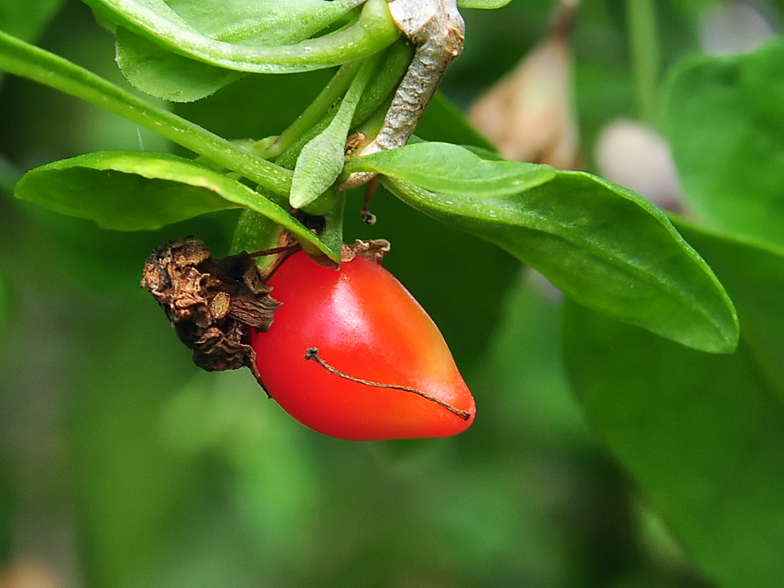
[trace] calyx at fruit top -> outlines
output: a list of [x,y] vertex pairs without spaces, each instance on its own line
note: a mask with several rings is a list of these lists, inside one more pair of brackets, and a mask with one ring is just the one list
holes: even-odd
[[[205,371],[222,371],[249,367],[258,381],[254,350],[248,343],[249,330],[268,331],[274,319],[274,312],[282,304],[269,295],[272,289],[265,284],[271,275],[300,246],[285,234],[282,247],[251,254],[244,252],[215,260],[204,242],[191,237],[175,240],[154,250],[145,263],[141,285],[149,291],[164,310],[180,340],[193,351],[193,362]],[[353,245],[342,245],[341,262],[348,262],[359,255],[378,264],[391,246],[386,240],[358,241]],[[273,255],[277,258],[268,264],[268,272],[262,273],[253,259],[263,255]],[[335,265],[328,259],[326,264]]]

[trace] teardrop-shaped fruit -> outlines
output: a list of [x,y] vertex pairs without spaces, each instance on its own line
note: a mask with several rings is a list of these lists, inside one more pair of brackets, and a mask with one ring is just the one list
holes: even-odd
[[342,264],[339,270],[318,265],[303,252],[298,252],[285,261],[269,281],[273,297],[282,303],[268,332],[251,332],[251,343],[255,351],[258,375],[268,393],[288,413],[303,424],[323,434],[343,439],[370,440],[449,436],[464,431],[474,420],[475,403],[440,332],[421,306],[389,272],[376,263],[359,256]]

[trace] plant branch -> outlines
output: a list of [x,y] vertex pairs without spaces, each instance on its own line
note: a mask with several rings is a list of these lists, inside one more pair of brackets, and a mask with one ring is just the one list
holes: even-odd
[[627,25],[636,83],[638,117],[645,122],[654,123],[656,119],[658,91],[658,84],[660,69],[660,57],[655,9],[653,0],[626,0]]
[[284,196],[288,195],[291,179],[291,172],[265,160],[187,120],[150,104],[87,70],[65,59],[6,34],[0,31],[0,69],[56,89],[117,114],[155,132],[168,139],[248,178],[266,188]]
[[273,159],[279,156],[301,138],[311,128],[319,122],[324,115],[347,90],[362,65],[363,60],[359,59],[343,65],[314,100],[280,136],[268,147],[262,150],[256,151],[257,155],[265,159]]

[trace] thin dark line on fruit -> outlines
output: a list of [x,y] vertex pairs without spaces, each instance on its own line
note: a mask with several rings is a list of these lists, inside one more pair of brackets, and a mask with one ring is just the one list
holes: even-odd
[[471,416],[469,412],[460,410],[453,406],[420,390],[406,386],[373,382],[348,375],[325,362],[318,354],[319,352],[318,348],[311,347],[306,350],[304,360],[313,360],[329,372],[340,377],[354,382],[373,387],[385,388],[399,390],[413,393],[446,409],[464,420],[468,420]]

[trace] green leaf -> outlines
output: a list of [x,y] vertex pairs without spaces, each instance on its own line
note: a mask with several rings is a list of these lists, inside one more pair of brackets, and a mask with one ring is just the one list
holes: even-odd
[[501,197],[519,193],[552,180],[557,173],[550,166],[508,161],[483,159],[468,149],[448,143],[424,143],[410,144],[399,148],[354,158],[346,163],[346,172],[371,172],[378,173],[393,179],[408,182],[426,190],[450,196],[475,198],[490,197]]
[[243,73],[206,64],[171,52],[165,49],[146,38],[129,32],[125,29],[117,28],[117,62],[126,80],[134,87],[152,96],[174,102],[192,102],[210,95],[219,89],[243,77]]
[[[202,1],[179,1],[170,8],[190,26],[210,38],[245,45],[272,46],[293,44],[308,38],[359,4],[363,0],[341,0],[330,2],[319,0],[264,0],[250,4],[244,1],[218,0]],[[171,101],[182,102],[194,101],[209,95],[224,86],[242,77],[241,73],[206,64],[172,52],[146,38],[119,27],[117,33],[117,60],[126,79],[135,87],[151,95]]]
[[[269,16],[261,18],[254,11],[248,12],[247,3],[231,2],[229,11],[224,13],[222,8],[216,8],[218,16],[202,9],[202,3],[178,3],[177,7],[188,8],[180,14],[162,0],[87,0],[88,4],[100,15],[135,33],[154,41],[163,49],[175,52],[217,67],[252,73],[290,73],[330,67],[376,53],[393,42],[399,35],[383,0],[367,0],[358,19],[350,26],[333,33],[291,44],[268,44],[259,40],[267,35],[273,42],[288,41],[312,32],[335,19],[357,4],[357,0],[340,0],[330,3],[319,0],[300,0],[281,3],[270,0],[259,5],[260,12]],[[300,6],[301,10],[290,13],[286,8],[289,4]],[[130,42],[130,37],[124,37],[123,43]],[[206,75],[215,78],[214,72]],[[163,75],[159,68],[157,76]],[[152,77],[144,81],[152,82]]]
[[756,367],[784,404],[784,249],[776,246],[764,246],[757,242],[699,228],[677,218],[676,227],[707,261],[718,276],[730,295],[737,309],[743,334],[742,338],[748,348],[752,350]]
[[782,389],[784,358],[784,251],[764,248],[707,232],[679,223],[684,233],[716,271],[736,304],[741,322],[741,339],[736,355],[715,356],[689,350],[635,328],[621,324],[572,303],[567,304],[564,323],[565,357],[572,384],[591,424],[633,476],[639,488],[663,517],[691,557],[718,585],[727,588],[771,588],[779,586],[784,575],[784,492],[784,413]]
[[292,207],[300,209],[308,205],[329,189],[343,170],[345,158],[345,145],[356,107],[373,71],[378,63],[377,59],[368,59],[363,64],[350,86],[340,105],[336,114],[325,130],[312,139],[303,147],[297,160],[292,181],[289,199]]
[[737,318],[731,302],[708,266],[682,238],[663,214],[646,200],[626,189],[585,173],[560,171],[554,180],[525,192],[502,198],[454,198],[435,194],[401,181],[386,179],[381,181],[406,203],[452,226],[491,241],[543,273],[556,286],[586,306],[694,348],[714,352],[731,352],[736,346],[738,335]]
[[784,121],[781,110],[784,99],[784,40],[778,39],[749,54],[729,57],[705,57],[688,63],[675,71],[667,87],[664,114],[664,131],[671,144],[686,199],[708,223],[715,227],[763,239],[780,245],[784,244]]
[[165,225],[211,212],[233,208],[249,208],[279,223],[299,238],[334,258],[339,259],[339,249],[327,247],[311,232],[278,206],[241,183],[193,161],[166,154],[131,152],[99,152],[53,163],[29,171],[17,185],[16,196],[66,215],[94,220],[103,228],[126,231],[155,230]]
[[458,5],[460,8],[479,9],[494,9],[502,7],[510,3],[512,0],[458,0]]

